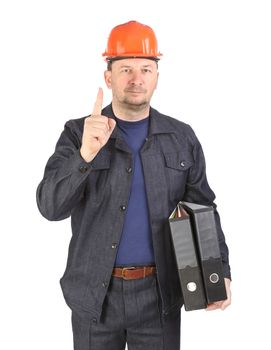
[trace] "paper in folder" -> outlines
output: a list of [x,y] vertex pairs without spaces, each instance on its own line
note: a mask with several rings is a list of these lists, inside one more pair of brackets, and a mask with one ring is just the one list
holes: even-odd
[[206,308],[206,299],[199,262],[197,256],[196,247],[190,223],[189,216],[180,203],[179,203],[169,218],[169,222],[174,250],[178,269],[179,279],[183,296],[185,310],[188,311]]
[[197,245],[201,267],[207,302],[208,304],[217,301],[225,300],[227,297],[224,280],[223,270],[217,232],[214,214],[214,210],[212,206],[206,206],[193,203],[181,202],[185,210],[188,212],[193,232]]

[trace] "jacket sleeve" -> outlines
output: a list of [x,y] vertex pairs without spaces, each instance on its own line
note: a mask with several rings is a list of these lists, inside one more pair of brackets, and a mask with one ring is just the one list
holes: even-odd
[[224,272],[224,276],[231,279],[231,274],[229,262],[229,252],[228,247],[225,240],[225,236],[222,229],[219,215],[216,204],[214,202],[215,198],[216,198],[214,193],[210,187],[207,180],[206,171],[205,159],[202,147],[195,134],[193,130],[190,127],[191,134],[193,141],[193,151],[194,165],[190,168],[184,196],[184,201],[197,203],[204,205],[209,205],[213,206],[218,236],[219,243],[221,254]]
[[72,210],[82,197],[84,193],[85,183],[91,169],[90,163],[86,163],[80,155],[80,150],[81,140],[73,129],[73,121],[65,123],[65,127],[56,145],[55,152],[49,159],[45,168],[44,176],[37,189],[36,196],[38,208],[43,216],[49,220],[61,220],[70,216]]

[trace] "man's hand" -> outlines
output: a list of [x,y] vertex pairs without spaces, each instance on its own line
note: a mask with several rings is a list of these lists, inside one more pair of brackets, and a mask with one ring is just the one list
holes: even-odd
[[217,309],[225,310],[231,303],[231,293],[230,286],[231,280],[227,278],[225,278],[225,284],[227,295],[227,299],[222,301],[215,302],[211,304],[210,303],[206,309],[206,311],[216,310]]
[[107,142],[115,127],[116,123],[114,119],[101,115],[103,99],[103,91],[100,87],[97,96],[92,115],[86,118],[84,122],[84,127],[82,139],[82,145],[80,151],[82,158],[87,162],[92,161],[100,150]]

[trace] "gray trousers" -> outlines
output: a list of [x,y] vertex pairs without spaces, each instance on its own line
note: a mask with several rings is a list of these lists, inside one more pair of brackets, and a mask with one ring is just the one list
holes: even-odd
[[72,321],[74,345],[74,350],[124,350],[127,342],[128,350],[180,350],[180,310],[175,311],[165,318],[162,317],[161,310],[161,301],[156,274],[144,278],[132,280],[126,280],[116,277],[111,278],[106,297],[103,306],[102,316],[99,323],[93,324],[85,324],[76,313],[72,312]]

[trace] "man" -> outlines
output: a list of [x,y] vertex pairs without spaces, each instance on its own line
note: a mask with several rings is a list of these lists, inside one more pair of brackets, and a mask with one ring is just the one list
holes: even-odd
[[[102,109],[103,99],[102,88],[98,93],[91,116],[67,122],[58,142],[54,153],[47,163],[44,177],[37,190],[37,203],[42,214],[49,220],[60,220],[71,216],[72,233],[66,270],[60,281],[65,299],[72,310],[72,320],[75,350],[124,350],[127,341],[130,350],[142,349],[175,350],[180,349],[180,308],[183,303],[167,218],[180,200],[214,206],[215,196],[207,183],[204,158],[201,146],[190,126],[170,117],[161,114],[150,106],[151,97],[157,86],[159,54],[155,35],[151,27],[132,21],[113,28],[109,37],[105,55],[108,66],[104,76],[107,87],[112,90],[112,104]],[[230,269],[228,259],[228,250],[221,227],[218,214],[215,210],[228,299],[211,305],[207,309],[225,309],[230,303]]]

